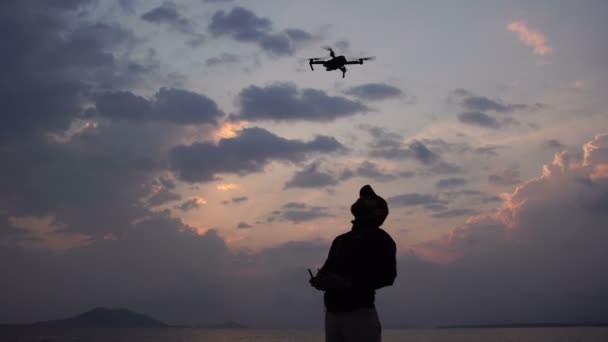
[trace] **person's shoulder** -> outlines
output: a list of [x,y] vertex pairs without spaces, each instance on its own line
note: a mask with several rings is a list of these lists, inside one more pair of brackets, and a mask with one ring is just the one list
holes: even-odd
[[388,232],[381,228],[378,228],[376,233],[379,239],[380,239],[384,242],[394,244],[396,243],[394,241]]
[[348,239],[352,234],[352,232],[350,231],[348,232],[346,232],[339,235],[334,238],[334,242],[337,242],[341,240]]

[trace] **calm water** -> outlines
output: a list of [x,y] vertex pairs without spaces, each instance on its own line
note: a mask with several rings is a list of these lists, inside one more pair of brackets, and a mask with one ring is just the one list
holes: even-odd
[[[228,342],[277,342],[281,341],[294,342],[324,341],[322,331],[272,330],[217,330],[172,328],[142,329],[64,329],[0,328],[0,341],[37,342],[77,341],[90,342],[112,341],[121,342]],[[494,329],[442,329],[420,330],[383,330],[383,342],[544,342],[608,342],[608,327],[600,328],[516,328]]]

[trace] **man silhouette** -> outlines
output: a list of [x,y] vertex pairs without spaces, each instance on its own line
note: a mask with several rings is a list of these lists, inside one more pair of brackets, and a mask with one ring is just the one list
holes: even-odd
[[396,246],[390,235],[380,228],[388,214],[388,206],[385,200],[376,194],[369,184],[361,188],[358,200],[350,207],[354,218],[351,231],[336,237],[332,244],[326,261],[315,277],[311,278],[310,283],[315,288],[324,292],[324,300],[326,312],[325,321],[326,342],[381,341],[381,327],[375,307],[375,291],[380,288],[392,285],[396,276]]

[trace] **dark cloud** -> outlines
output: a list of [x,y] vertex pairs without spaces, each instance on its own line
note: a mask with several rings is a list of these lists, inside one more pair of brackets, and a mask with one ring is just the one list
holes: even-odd
[[482,146],[484,147],[479,147],[474,149],[474,152],[485,155],[488,155],[495,156],[499,154],[496,151],[501,148],[503,148],[503,146]]
[[444,206],[445,202],[432,195],[415,193],[408,193],[387,198],[388,206],[395,207],[422,206],[433,208],[436,206]]
[[253,226],[245,222],[240,222],[239,224],[238,222],[237,229],[248,229],[253,228]]
[[365,125],[360,125],[359,128],[371,135],[373,139],[370,145],[371,148],[376,150],[387,149],[395,149],[400,148],[402,144],[403,138],[399,133],[391,132],[382,127],[377,126]]
[[408,147],[413,154],[414,158],[423,164],[430,164],[436,162],[440,159],[438,155],[429,150],[422,142],[415,140],[408,145]]
[[452,209],[454,210],[450,210],[433,213],[431,216],[435,218],[448,218],[464,216],[473,216],[478,214],[480,213],[476,210],[472,209]]
[[[404,147],[402,136],[396,133],[388,131],[384,128],[366,125],[358,127],[370,134],[373,139],[369,145],[371,149],[369,156],[393,160],[401,160],[414,159],[424,166],[418,173],[425,176],[458,173],[462,171],[460,167],[442,159],[440,153],[447,153],[454,154],[454,152],[460,153],[472,150],[468,144],[448,143],[441,139],[432,139],[412,140]],[[404,172],[399,176],[408,177],[414,174],[410,172]],[[427,145],[434,146],[432,151]]]
[[358,102],[342,97],[327,95],[324,91],[307,88],[300,90],[293,84],[280,83],[264,87],[260,87],[253,85],[244,89],[239,93],[238,102],[241,108],[240,113],[235,118],[252,121],[266,120],[277,121],[293,121],[300,120],[305,121],[330,122],[339,118],[352,116],[370,110],[365,106]]
[[293,41],[298,42],[302,42],[310,40],[314,37],[309,33],[303,30],[299,29],[286,29],[285,32],[288,37]]
[[134,1],[136,0],[119,0],[118,3],[121,9],[127,14],[133,14],[135,11],[135,6]]
[[466,185],[468,183],[466,179],[462,178],[444,178],[446,179],[441,179],[436,183],[436,187],[440,189],[452,188]]
[[190,182],[204,182],[211,181],[217,178],[217,174],[230,173],[243,175],[261,171],[270,161],[300,162],[310,155],[320,153],[342,152],[346,149],[333,137],[319,136],[307,143],[300,140],[290,140],[279,137],[264,129],[255,127],[243,129],[237,137],[221,139],[218,144],[208,143],[195,143],[187,146],[183,145],[173,148],[170,153],[171,166],[173,170],[180,179]]
[[185,34],[191,37],[191,39],[187,41],[187,44],[193,47],[198,47],[204,42],[205,36],[196,32],[191,22],[185,17],[178,12],[177,5],[170,1],[166,1],[158,7],[154,8],[143,14],[142,13],[141,19],[154,24],[163,24],[167,25],[175,30]]
[[84,21],[79,11],[85,9],[89,1],[45,2],[35,4],[28,1],[3,1],[0,5],[0,38],[3,42],[3,51],[8,51],[0,56],[0,72],[3,76],[0,82],[0,105],[2,109],[0,131],[0,144],[17,139],[25,139],[51,132],[61,132],[70,127],[72,120],[83,113],[82,104],[87,98],[91,89],[127,84],[132,81],[132,75],[120,65],[126,64],[122,57],[116,57],[112,51],[116,48],[133,46],[133,35],[119,26],[112,26],[102,23]]
[[518,110],[524,110],[528,108],[528,106],[523,104],[508,104],[506,105],[482,96],[473,96],[464,98],[462,102],[463,107],[470,111],[494,111],[502,113],[509,113]]
[[241,196],[239,197],[233,197],[231,200],[232,203],[235,204],[241,203],[249,200],[247,196]]
[[162,188],[158,191],[148,198],[146,202],[149,206],[157,206],[165,204],[174,201],[181,200],[181,196],[167,188]]
[[[78,232],[97,237],[110,233],[118,233],[126,230],[131,226],[130,222],[147,213],[147,206],[153,206],[179,199],[178,195],[167,189],[153,192],[158,186],[155,176],[163,169],[162,156],[154,155],[159,152],[150,146],[140,147],[136,145],[151,143],[145,136],[147,129],[141,128],[137,131],[123,135],[112,132],[112,137],[117,140],[107,140],[111,135],[103,128],[94,136],[80,137],[69,143],[44,142],[30,141],[25,145],[12,145],[12,152],[2,153],[3,160],[15,168],[1,172],[0,185],[3,190],[0,196],[0,203],[9,203],[3,208],[16,217],[38,217],[52,215],[68,232]],[[32,197],[24,194],[38,194]],[[160,139],[157,134],[153,139]]]
[[285,189],[292,188],[315,188],[331,186],[338,184],[339,180],[334,177],[331,173],[319,170],[319,163],[315,162],[306,167],[302,170],[295,173],[292,179],[287,182],[284,187]]
[[237,55],[228,53],[223,53],[221,56],[217,57],[212,57],[206,60],[205,64],[208,66],[229,65],[231,65],[239,62],[241,58]]
[[487,128],[497,129],[501,127],[500,122],[494,118],[484,113],[480,112],[463,112],[458,114],[459,121],[466,124],[479,126]]
[[183,18],[178,12],[174,4],[170,2],[165,2],[160,6],[152,9],[141,16],[142,19],[153,23],[165,23],[174,26],[179,29],[190,28],[190,24],[187,19]]
[[326,217],[333,217],[328,208],[319,206],[311,206],[305,203],[297,202],[289,202],[284,205],[278,210],[274,211],[267,219],[271,222],[275,220],[288,221],[297,224],[304,222]]
[[[377,291],[376,304],[381,310],[384,327],[424,327],[455,324],[531,322],[598,322],[604,319],[608,305],[608,275],[604,270],[608,258],[605,208],[608,178],[604,172],[608,160],[608,136],[598,136],[587,144],[584,163],[570,162],[566,154],[561,154],[543,169],[543,176],[531,179],[511,193],[495,213],[473,217],[441,238],[414,245],[401,245],[397,262],[399,275],[394,285]],[[171,324],[203,325],[231,319],[259,328],[320,329],[323,321],[322,293],[310,289],[305,269],[321,266],[330,245],[323,240],[291,241],[256,252],[233,253],[216,230],[201,233],[168,214],[147,212],[121,233],[60,253],[22,248],[7,236],[20,229],[6,226],[9,221],[4,211],[0,211],[0,272],[3,276],[0,286],[0,322],[25,323],[73,315],[99,305],[128,308],[151,315]],[[65,188],[66,180],[47,178],[22,191],[34,202],[51,190],[61,206],[74,206],[64,200],[74,188]],[[60,168],[56,173],[63,173],[64,158],[55,163],[61,152],[54,152],[29,169],[18,168],[20,173],[34,173],[30,180],[54,171],[45,164]],[[103,174],[87,175],[88,168],[66,175],[85,190],[71,195],[80,200],[93,189],[92,197],[99,195],[96,184],[91,190],[85,185]],[[314,206],[293,202],[281,207],[276,216],[288,210],[304,211]],[[390,233],[414,231],[411,227],[386,227]],[[13,189],[0,203],[15,204],[5,199],[19,199]],[[129,176],[122,186],[139,185],[137,178]],[[5,196],[9,182],[2,177],[0,196]],[[17,155],[35,160],[48,153]],[[49,180],[62,182],[63,187],[47,188]],[[106,159],[91,169],[118,162]],[[104,216],[91,216],[89,224],[104,220]],[[71,164],[83,167],[88,160],[81,159]],[[103,210],[107,202],[101,201],[94,211]],[[86,151],[94,150],[94,143],[81,148]],[[459,190],[474,195],[481,193],[475,190]],[[107,192],[114,192],[121,187],[113,186]],[[428,203],[429,199],[407,202]],[[112,210],[103,213],[110,220]],[[268,306],[268,302],[288,304]],[[117,172],[114,179],[125,176]],[[157,176],[155,185],[162,183]],[[487,305],[470,305],[481,302]]]
[[461,107],[469,112],[482,112],[493,111],[499,113],[511,113],[516,111],[531,110],[536,110],[542,108],[543,105],[537,103],[533,105],[519,104],[505,104],[500,100],[493,100],[483,96],[476,96],[463,89],[456,89],[451,93],[455,96],[459,98]]
[[216,124],[223,114],[214,101],[204,95],[185,90],[169,88],[161,88],[155,95],[153,99],[149,100],[127,91],[110,91],[97,94],[95,98],[96,109],[100,115],[117,120],[129,120],[140,121],[155,120],[166,121],[181,124]]
[[297,172],[290,181],[286,183],[285,188],[295,187],[306,188],[319,188],[337,185],[341,182],[357,177],[369,179],[380,182],[389,182],[401,178],[413,177],[416,173],[408,171],[402,171],[393,174],[380,169],[375,163],[368,161],[364,161],[354,168],[344,170],[340,172],[332,172],[328,170],[320,170],[320,164],[316,162]]
[[354,173],[360,177],[372,179],[381,182],[386,182],[394,180],[398,178],[398,176],[405,178],[413,176],[413,173],[403,172],[396,175],[388,173],[378,168],[376,164],[368,161],[364,161],[355,169]]
[[544,148],[547,149],[557,150],[561,150],[565,149],[565,145],[560,142],[559,140],[555,139],[549,139],[545,141],[540,145]]
[[283,32],[275,32],[272,27],[272,22],[267,18],[258,17],[255,13],[245,8],[236,6],[229,13],[222,10],[215,12],[208,27],[209,32],[215,37],[226,35],[231,37],[237,41],[243,42],[256,43],[264,50],[278,56],[291,55],[294,53],[295,45],[312,39],[312,35],[300,29],[288,29]]
[[177,209],[184,211],[184,212],[200,208],[203,203],[205,203],[203,199],[198,197],[194,197],[194,198],[189,199],[175,206],[174,208]]
[[488,175],[488,183],[499,186],[510,186],[515,185],[521,182],[520,175],[519,171],[517,167],[510,167],[512,168],[505,169],[495,173]]
[[345,91],[345,94],[351,95],[356,97],[362,100],[367,100],[371,101],[376,100],[383,100],[385,99],[399,97],[403,95],[403,92],[399,88],[387,84],[379,83],[370,83],[361,85],[352,87]]

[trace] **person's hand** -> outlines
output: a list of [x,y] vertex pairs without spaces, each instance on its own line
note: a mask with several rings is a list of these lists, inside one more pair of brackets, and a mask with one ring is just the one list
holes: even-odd
[[321,291],[340,289],[345,289],[351,287],[350,281],[343,277],[339,275],[334,273],[325,272],[319,274],[315,277],[310,280],[310,285]]

